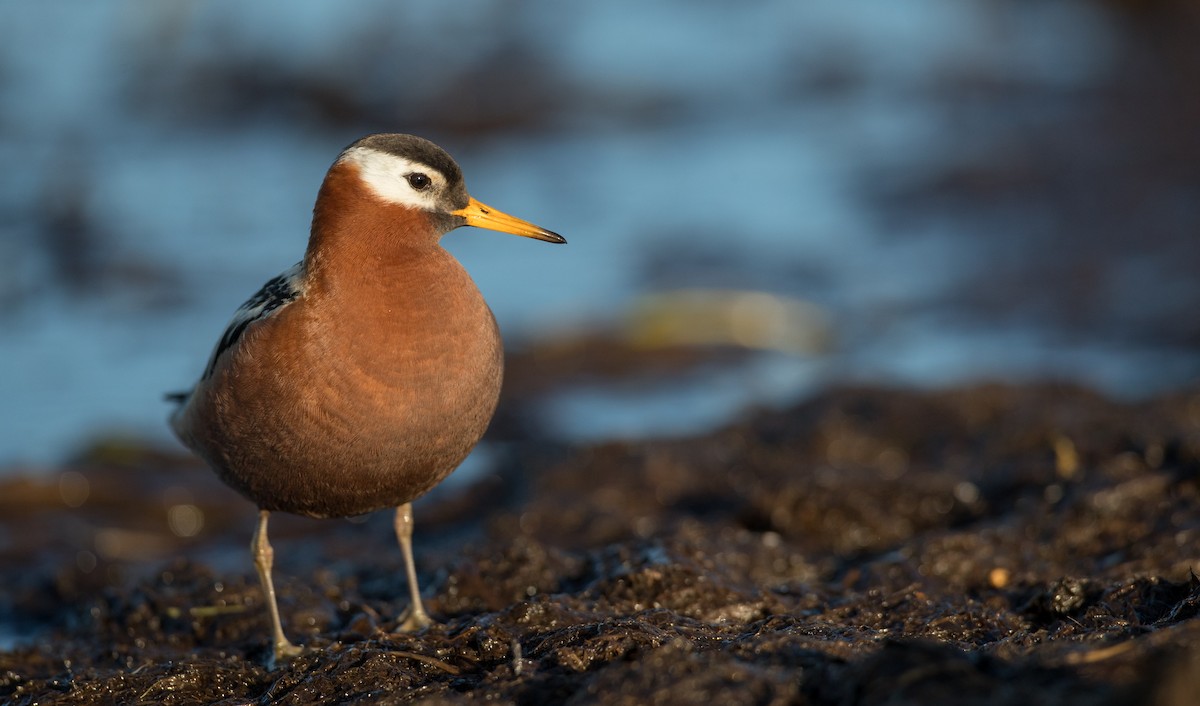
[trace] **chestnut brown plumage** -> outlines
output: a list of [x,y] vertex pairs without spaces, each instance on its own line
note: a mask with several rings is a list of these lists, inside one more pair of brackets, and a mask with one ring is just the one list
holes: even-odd
[[316,517],[346,517],[394,506],[396,531],[404,555],[412,602],[401,629],[417,629],[430,623],[420,599],[411,552],[412,502],[438,484],[462,462],[484,433],[497,405],[503,368],[502,344],[493,314],[463,266],[438,243],[445,233],[462,225],[473,225],[563,244],[563,237],[490,208],[468,197],[458,166],[444,151],[424,139],[406,135],[373,135],[351,144],[331,167],[317,196],[308,248],[302,262],[270,282],[238,311],[194,389],[182,396],[170,422],[180,439],[213,467],[222,479],[260,507],[260,519],[251,546],[272,619],[275,659],[286,659],[301,651],[283,635],[271,577],[273,552],[266,536],[269,512],[280,511]]

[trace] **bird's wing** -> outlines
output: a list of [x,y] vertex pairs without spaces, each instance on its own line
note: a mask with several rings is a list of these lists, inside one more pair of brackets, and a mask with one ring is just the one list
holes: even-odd
[[[212,353],[200,381],[206,380],[213,374],[217,362],[226,351],[233,347],[251,323],[268,317],[303,294],[303,281],[304,267],[303,260],[269,281],[237,310]],[[170,392],[165,395],[166,401],[174,403],[180,408],[186,406],[195,387],[184,392]]]
[[304,264],[303,260],[269,281],[237,310],[216,346],[200,379],[205,380],[213,374],[217,362],[226,351],[233,347],[251,323],[268,317],[300,296],[303,292]]

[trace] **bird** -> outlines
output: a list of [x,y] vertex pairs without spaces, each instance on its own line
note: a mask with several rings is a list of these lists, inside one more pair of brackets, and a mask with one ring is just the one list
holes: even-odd
[[441,148],[420,136],[374,133],[351,143],[332,163],[317,194],[306,252],[300,262],[269,281],[237,310],[212,352],[198,382],[187,392],[171,394],[170,425],[180,440],[211,467],[224,482],[257,505],[259,512],[250,547],[271,623],[273,663],[286,661],[304,652],[284,635],[272,577],[274,551],[268,539],[268,519],[274,511],[318,518],[352,517],[391,507],[410,592],[410,605],[396,629],[416,631],[433,623],[421,601],[412,550],[413,521],[412,502],[440,483],[461,463],[483,435],[497,407],[503,371],[502,341],[495,317],[467,271],[439,242],[446,233],[466,225],[562,244],[563,236],[487,206],[469,195],[459,165]]

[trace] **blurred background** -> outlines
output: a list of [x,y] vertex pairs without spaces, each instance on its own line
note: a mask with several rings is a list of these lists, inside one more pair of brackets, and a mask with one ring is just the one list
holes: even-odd
[[943,385],[973,379],[1067,379],[1134,399],[1197,382],[1200,366],[1200,10],[1185,0],[899,0],[610,3],[580,7],[544,0],[487,0],[466,4],[130,1],[96,2],[6,3],[0,43],[0,469],[36,469],[62,460],[99,436],[118,434],[170,445],[161,393],[190,386],[236,306],[303,254],[315,190],[339,149],[369,131],[413,132],[433,139],[457,157],[475,197],[568,236],[563,248],[466,228],[443,241],[467,265],[492,305],[512,351],[510,392],[542,435],[573,440],[700,432],[751,406],[789,403],[827,384],[845,381]]

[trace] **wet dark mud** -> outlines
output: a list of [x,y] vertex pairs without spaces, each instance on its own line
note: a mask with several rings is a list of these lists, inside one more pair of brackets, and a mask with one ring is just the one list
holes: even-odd
[[1074,386],[973,386],[934,392],[868,388],[834,388],[789,410],[756,413],[712,434],[688,439],[572,447],[529,436],[507,440],[492,472],[474,482],[440,490],[417,505],[418,562],[429,609],[441,624],[415,636],[391,633],[407,601],[402,568],[386,512],[355,522],[278,517],[272,525],[281,608],[292,638],[312,649],[286,666],[268,667],[267,620],[247,553],[254,510],[192,460],[121,444],[97,447],[58,473],[6,481],[1,489],[0,701],[7,703],[148,703],[884,704],[1195,704],[1200,696],[1200,475],[1200,390],[1126,404]]

